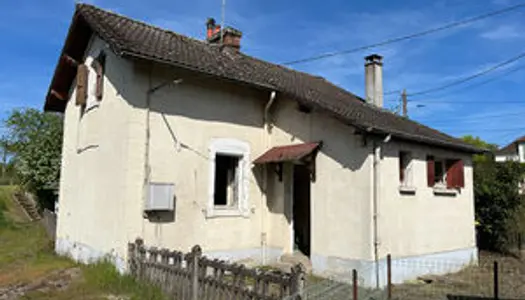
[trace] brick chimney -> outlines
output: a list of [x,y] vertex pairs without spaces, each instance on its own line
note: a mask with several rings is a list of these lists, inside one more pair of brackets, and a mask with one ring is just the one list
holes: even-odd
[[367,103],[375,105],[379,107],[383,107],[383,90],[382,67],[383,65],[382,60],[382,56],[377,54],[373,54],[365,57],[365,87],[366,99]]
[[231,27],[226,27],[221,30],[221,26],[216,24],[216,21],[212,18],[208,18],[206,23],[207,33],[206,35],[208,43],[217,45],[221,44],[221,34],[222,36],[222,43],[224,46],[232,48],[238,50],[240,49],[240,45],[242,34],[242,32],[238,30]]

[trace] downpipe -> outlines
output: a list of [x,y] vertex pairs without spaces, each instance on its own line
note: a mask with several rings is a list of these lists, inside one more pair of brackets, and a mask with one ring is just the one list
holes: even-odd
[[387,135],[382,141],[373,141],[373,194],[372,198],[373,206],[373,238],[374,252],[375,272],[376,288],[380,288],[380,284],[379,251],[380,242],[379,225],[379,210],[380,194],[381,184],[380,180],[381,176],[380,167],[381,158],[382,146],[387,143],[391,140],[391,135]]

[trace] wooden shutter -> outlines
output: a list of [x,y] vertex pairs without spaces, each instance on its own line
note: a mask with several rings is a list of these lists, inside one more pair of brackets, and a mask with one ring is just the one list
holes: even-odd
[[463,160],[457,160],[455,164],[456,176],[455,175],[456,181],[456,187],[464,188],[465,184],[464,173],[464,165]]
[[434,157],[432,156],[427,156],[427,183],[429,187],[433,187],[434,186],[435,178],[435,166]]
[[85,105],[86,103],[87,96],[88,80],[88,70],[87,66],[83,64],[79,64],[77,68],[76,87],[76,105]]

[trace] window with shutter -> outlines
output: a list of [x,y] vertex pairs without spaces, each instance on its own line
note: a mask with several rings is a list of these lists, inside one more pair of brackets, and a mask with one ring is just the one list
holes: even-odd
[[463,160],[456,160],[454,163],[454,188],[462,188],[465,186],[464,171],[464,165]]
[[104,74],[105,64],[105,53],[101,52],[95,60],[93,60],[92,66],[96,73],[95,92],[96,99],[100,101],[103,97]]
[[76,87],[76,105],[80,105],[82,106],[86,105],[87,96],[88,84],[88,71],[89,73],[88,67],[84,64],[79,64],[77,68]]
[[429,187],[433,187],[435,183],[435,166],[434,157],[432,156],[427,156],[427,184]]

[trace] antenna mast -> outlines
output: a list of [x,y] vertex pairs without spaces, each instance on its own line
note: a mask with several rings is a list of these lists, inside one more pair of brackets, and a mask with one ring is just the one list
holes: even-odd
[[226,0],[222,0],[221,13],[221,23],[220,40],[220,44],[222,47],[223,43],[223,32],[225,24],[225,14]]

